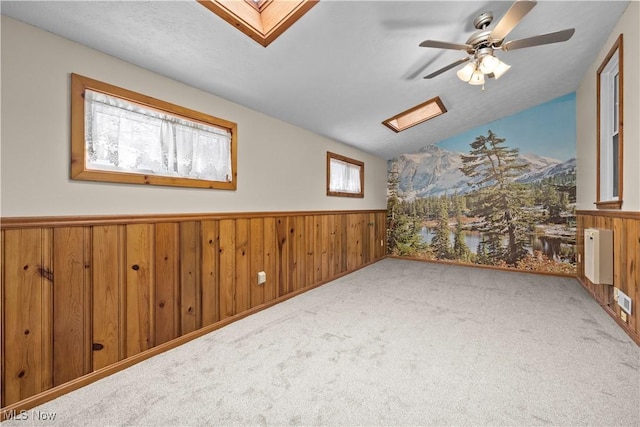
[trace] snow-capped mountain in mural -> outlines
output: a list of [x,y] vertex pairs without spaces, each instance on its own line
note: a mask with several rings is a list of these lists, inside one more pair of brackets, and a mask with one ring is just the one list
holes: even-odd
[[[395,162],[399,177],[399,193],[403,199],[410,201],[417,198],[457,193],[464,194],[472,191],[472,187],[468,185],[469,179],[459,170],[462,165],[461,153],[449,151],[435,145],[429,145],[418,152],[409,154],[404,154],[399,157],[388,162],[390,169]],[[576,159],[571,159],[564,162],[552,158],[539,156],[532,153],[525,153],[518,156],[520,162],[528,166],[515,181],[522,183],[532,183],[548,178],[569,173],[575,171]]]
[[561,175],[567,175],[575,172],[576,166],[576,158],[572,158],[564,162],[554,161],[558,163],[552,163],[538,170],[532,170],[519,176],[515,181],[521,183],[530,183],[537,182],[544,179],[555,177]]

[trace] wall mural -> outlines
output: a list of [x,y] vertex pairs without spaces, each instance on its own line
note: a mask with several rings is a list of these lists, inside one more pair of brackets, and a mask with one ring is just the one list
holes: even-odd
[[388,162],[388,247],[390,252],[397,255],[513,268],[527,270],[576,274],[575,250],[576,228],[575,206],[576,196],[576,133],[575,92],[513,115],[487,124],[412,153],[404,154]]

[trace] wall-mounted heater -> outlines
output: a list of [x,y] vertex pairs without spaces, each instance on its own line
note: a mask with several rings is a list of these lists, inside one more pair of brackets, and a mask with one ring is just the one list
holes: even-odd
[[584,229],[584,269],[586,278],[595,284],[613,284],[613,234],[611,230],[595,229]]

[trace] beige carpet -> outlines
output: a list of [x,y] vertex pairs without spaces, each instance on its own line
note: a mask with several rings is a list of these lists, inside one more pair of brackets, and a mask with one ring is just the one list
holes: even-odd
[[40,406],[36,411],[56,413],[54,422],[30,419],[3,423],[2,427],[36,425],[530,425],[640,425],[640,348],[628,337],[574,279],[505,272],[387,258],[375,264],[205,336],[82,389]]

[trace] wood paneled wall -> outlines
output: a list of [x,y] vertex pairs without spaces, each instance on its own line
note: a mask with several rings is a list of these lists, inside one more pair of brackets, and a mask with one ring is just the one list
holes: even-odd
[[[638,313],[640,306],[640,213],[636,212],[608,211],[577,211],[577,252],[579,256],[577,267],[578,278],[586,288],[605,309],[640,346],[640,323]],[[613,272],[614,286],[598,284],[594,284],[585,277],[584,254],[584,230],[588,228],[604,229],[613,231],[613,257],[614,261]],[[613,286],[618,288],[632,299],[632,314],[628,316],[626,323],[621,320],[621,310],[618,304],[613,299]]]
[[[165,216],[50,218],[6,218],[2,219],[0,313],[2,345],[1,406],[5,407],[133,356],[181,336],[273,302],[310,287],[321,284],[385,256],[385,211],[357,211],[353,212],[319,212]],[[258,271],[266,271],[267,283],[257,286]]]

